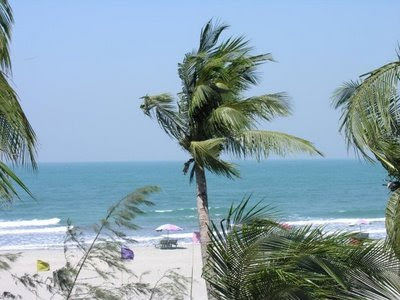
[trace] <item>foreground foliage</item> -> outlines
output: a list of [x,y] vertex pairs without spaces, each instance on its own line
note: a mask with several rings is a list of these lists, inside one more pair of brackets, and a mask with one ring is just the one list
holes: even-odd
[[35,153],[36,136],[19,102],[18,96],[10,84],[8,78],[11,73],[11,63],[9,51],[9,45],[11,38],[11,29],[13,21],[13,17],[12,10],[7,0],[0,0],[0,195],[1,205],[7,204],[16,196],[18,196],[17,191],[13,185],[15,183],[32,196],[28,189],[24,184],[6,164],[9,163],[20,165],[24,165],[28,162],[36,169],[35,157]]
[[[65,266],[53,272],[52,277],[44,277],[37,274],[33,275],[14,276],[16,283],[24,285],[28,289],[39,299],[46,299],[40,296],[46,290],[52,297],[57,296],[63,299],[102,299],[106,300],[129,299],[182,299],[185,294],[187,279],[172,270],[167,271],[158,281],[156,285],[152,286],[147,283],[143,282],[142,276],[138,277],[126,264],[121,258],[121,247],[131,245],[135,242],[125,234],[129,230],[134,230],[139,227],[132,222],[137,216],[143,214],[142,206],[154,205],[148,200],[148,196],[160,189],[151,186],[138,189],[131,193],[109,208],[106,217],[93,227],[95,236],[92,242],[88,244],[83,232],[77,227],[73,227],[70,223],[65,241],[64,252],[66,260]],[[10,256],[0,257],[0,269],[7,270],[11,264],[18,257]],[[127,278],[127,282],[115,285],[112,281],[122,274]],[[82,278],[83,270],[86,274],[90,274],[89,278]],[[6,292],[2,295],[10,297],[16,295]]]
[[[387,171],[391,181],[400,181],[400,97],[399,93],[400,75],[400,54],[398,60],[394,61],[361,76],[361,81],[349,81],[336,90],[333,103],[335,108],[342,110],[340,130],[344,133],[348,147],[354,148],[356,152],[369,161],[373,161],[374,157]],[[390,188],[393,193],[389,199],[386,210],[386,227],[388,239],[396,253],[400,258],[400,198],[398,192],[394,192],[397,188]]]
[[361,299],[400,299],[400,262],[391,249],[381,241],[365,241],[361,243],[355,243],[354,234],[348,233],[323,233],[322,228],[314,228],[307,226],[292,228],[278,222],[268,208],[258,205],[248,208],[249,199],[245,199],[236,207],[232,207],[227,217],[218,224],[212,223],[210,230],[211,242],[208,248],[209,259],[205,273],[205,278],[212,287],[213,295],[216,299]]
[[399,94],[400,70],[400,55],[398,60],[385,65],[361,76],[362,79],[358,81],[351,81],[346,83],[335,91],[333,102],[335,108],[342,110],[340,130],[345,134],[347,145],[351,147],[368,160],[372,160],[370,153],[381,163],[391,176],[400,177],[400,99]]

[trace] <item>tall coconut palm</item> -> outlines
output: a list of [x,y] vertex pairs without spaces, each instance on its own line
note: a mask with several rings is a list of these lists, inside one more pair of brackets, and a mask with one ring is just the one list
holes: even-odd
[[310,142],[294,136],[274,131],[257,130],[256,126],[260,120],[270,121],[277,116],[288,116],[291,110],[287,97],[284,93],[267,94],[245,98],[244,92],[258,83],[257,68],[262,64],[273,59],[270,54],[253,55],[247,40],[243,37],[232,37],[218,44],[219,37],[229,27],[209,21],[201,31],[199,48],[187,54],[178,66],[178,73],[182,83],[182,90],[178,95],[177,104],[171,94],[165,94],[142,97],[143,101],[141,108],[145,114],[156,119],[164,131],[177,142],[188,154],[190,158],[184,165],[184,173],[189,172],[191,181],[194,177],[197,185],[197,202],[203,265],[207,258],[206,245],[209,240],[207,232],[209,221],[208,200],[205,170],[231,178],[239,177],[239,172],[235,165],[220,158],[223,152],[239,158],[252,157],[260,159],[271,154],[284,155],[292,153],[303,152],[313,155],[321,154]]
[[354,243],[354,233],[324,233],[322,228],[314,228],[310,226],[290,227],[277,221],[268,206],[255,205],[249,208],[249,198],[245,198],[238,206],[232,207],[226,217],[218,224],[212,223],[209,233],[211,237],[207,267],[211,272],[205,274],[206,279],[212,287],[212,295],[218,300],[243,300],[247,299],[262,300],[289,299],[305,300],[312,299],[399,299],[400,291],[400,261],[382,241],[370,241],[366,240],[362,243]]
[[[362,157],[369,161],[373,161],[374,157],[386,169],[392,181],[400,181],[400,97],[399,93],[400,73],[400,55],[398,60],[387,64],[363,75],[359,81],[349,81],[336,90],[333,99],[334,108],[342,110],[340,130],[344,133],[348,147],[354,149]],[[386,226],[388,237],[397,253],[400,257],[400,193],[395,191],[398,184],[391,184],[392,193],[386,209]]]
[[7,165],[8,164],[24,165],[29,162],[34,168],[36,167],[35,158],[35,143],[36,141],[35,134],[20,105],[18,97],[8,81],[8,77],[11,72],[11,64],[9,52],[9,45],[11,37],[11,29],[13,21],[13,17],[11,8],[7,0],[0,0],[0,199],[4,200],[8,202],[18,195],[13,183],[14,182],[30,194],[29,190]]

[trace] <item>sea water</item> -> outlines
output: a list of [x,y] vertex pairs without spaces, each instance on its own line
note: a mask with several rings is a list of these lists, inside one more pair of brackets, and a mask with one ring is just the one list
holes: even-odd
[[[119,162],[117,163],[41,163],[36,173],[26,170],[16,171],[35,196],[35,201],[20,191],[21,200],[17,200],[11,205],[0,210],[0,249],[49,248],[63,246],[68,219],[83,231],[88,241],[93,235],[91,226],[105,216],[109,207],[124,196],[135,189],[148,185],[155,185],[161,187],[161,192],[150,196],[155,205],[151,207],[144,207],[146,214],[135,219],[135,223],[141,226],[140,230],[126,232],[141,244],[153,244],[163,235],[153,229],[168,222],[182,227],[184,231],[169,233],[185,242],[189,242],[193,232],[198,230],[196,207],[196,185],[189,183],[189,177],[182,174],[183,162]],[[378,165],[367,164],[356,160],[271,160],[258,163],[253,161],[237,162],[242,178],[233,180],[207,173],[210,212],[212,219],[218,220],[224,217],[232,203],[238,203],[245,197],[251,195],[252,204],[261,201],[265,204],[270,204],[279,213],[280,219],[294,226],[312,224],[324,226],[326,231],[345,230],[369,232],[372,237],[381,238],[385,236],[384,221],[384,210],[389,194],[385,186],[386,172]],[[360,219],[366,219],[369,224],[354,225]]]

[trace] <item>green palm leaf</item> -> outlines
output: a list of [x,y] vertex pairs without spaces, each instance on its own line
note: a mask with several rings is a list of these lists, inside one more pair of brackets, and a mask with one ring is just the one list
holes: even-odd
[[[399,94],[400,72],[400,60],[385,65],[361,76],[363,80],[356,82],[350,82],[345,84],[335,92],[333,100],[334,108],[342,110],[340,130],[344,133],[348,147],[353,148],[356,152],[369,161],[373,162],[373,156],[388,171],[388,175],[395,178],[400,179],[400,98]],[[399,219],[400,204],[399,201],[399,195],[396,191],[391,196],[388,202],[386,210],[386,225],[388,240],[391,244],[396,254],[400,256]]]
[[233,131],[239,131],[245,128],[250,130],[252,122],[251,117],[247,112],[243,110],[239,102],[232,102],[223,104],[218,107],[211,112],[209,117],[207,127],[216,132],[220,132],[222,136],[227,135]]
[[195,87],[192,97],[191,104],[189,110],[190,114],[194,114],[196,110],[198,110],[205,106],[210,105],[210,102],[218,101],[220,97],[219,93],[211,86],[203,84],[200,84]]
[[7,0],[1,0],[0,3],[0,65],[3,70],[7,72],[11,70],[11,63],[9,51],[9,46],[11,38],[11,28],[14,21],[13,17],[12,10]]
[[390,272],[383,272],[380,276],[372,277],[368,276],[364,273],[357,273],[353,274],[352,279],[357,281],[358,286],[350,291],[350,295],[354,296],[355,299],[372,300],[389,300],[400,299],[400,278],[397,274]]
[[159,94],[161,95],[149,96],[147,95],[142,97],[143,103],[140,107],[144,112],[147,116],[155,117],[159,124],[168,135],[180,140],[184,133],[183,125],[180,119],[175,107],[173,103],[174,101],[171,95],[167,94]]
[[15,182],[17,184],[26,192],[33,198],[35,197],[33,195],[27,187],[11,169],[5,164],[0,161],[0,198],[9,202],[15,197],[19,197],[17,192],[13,186],[12,182]]
[[222,32],[228,28],[229,26],[225,24],[215,23],[211,20],[206,24],[201,31],[199,48],[198,52],[208,51],[213,48],[216,44]]
[[368,152],[369,151],[380,153],[380,156],[384,155],[385,148],[378,144],[377,141],[391,139],[391,137],[398,139],[399,135],[400,121],[399,99],[397,95],[400,71],[400,61],[396,61],[385,65],[373,71],[363,75],[367,77],[363,81],[359,82],[350,82],[346,83],[335,91],[333,98],[333,104],[336,109],[341,109],[342,113],[340,129],[345,135],[348,147],[352,147],[364,157],[368,160],[372,160]]
[[[313,228],[309,226],[290,228],[282,226],[270,213],[268,207],[257,205],[249,208],[249,198],[245,198],[237,207],[231,207],[227,217],[218,224],[213,223],[209,231],[211,242],[208,248],[209,260],[204,277],[213,286],[213,296],[217,299],[266,299],[358,299],[363,291],[368,295],[379,295],[396,295],[400,292],[400,286],[392,283],[398,276],[400,261],[380,242],[368,241],[360,245],[353,245],[352,240],[353,234],[339,232],[331,234],[323,233],[323,228]],[[389,297],[384,299],[398,299]],[[375,290],[382,283],[381,287]]]
[[11,28],[13,21],[13,17],[11,8],[7,0],[1,0],[0,3],[0,101],[0,158],[2,161],[0,163],[0,199],[7,201],[11,201],[13,197],[18,196],[13,184],[15,183],[32,196],[28,189],[9,167],[4,162],[17,165],[21,164],[24,165],[29,162],[35,170],[36,166],[35,158],[36,154],[35,146],[36,142],[36,136],[20,105],[17,95],[10,85],[6,74],[11,72],[11,64],[9,52],[9,45],[11,37]]
[[228,151],[239,157],[255,157],[259,159],[266,157],[272,154],[280,156],[286,156],[290,154],[301,153],[305,153],[311,155],[322,155],[322,153],[317,150],[311,142],[305,140],[288,134],[273,131],[249,130],[241,133],[228,141]]
[[251,97],[240,102],[239,102],[243,107],[244,111],[248,111],[250,113],[254,116],[264,120],[269,121],[276,117],[283,117],[291,115],[291,110],[289,101],[288,96],[284,93],[276,93],[274,94],[268,94],[260,96]]
[[190,150],[193,157],[195,161],[198,166],[203,166],[213,173],[219,174],[223,174],[229,178],[234,177],[238,177],[239,174],[234,164],[224,161],[220,158],[220,154],[223,149],[225,138],[215,138],[203,141],[192,141],[190,145]]
[[35,150],[34,146],[36,141],[35,135],[20,105],[16,94],[8,83],[3,74],[0,73],[0,126],[0,151],[6,160],[24,164],[27,157],[36,167],[35,160]]

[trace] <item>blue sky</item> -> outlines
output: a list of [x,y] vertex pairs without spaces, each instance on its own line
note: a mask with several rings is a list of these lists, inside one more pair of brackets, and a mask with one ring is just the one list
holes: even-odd
[[260,85],[251,90],[250,94],[258,94],[285,91],[291,96],[294,109],[293,116],[263,124],[262,128],[284,131],[311,140],[329,158],[344,158],[348,156],[342,137],[337,133],[339,113],[330,108],[330,98],[333,91],[344,81],[353,79],[396,58],[396,49],[400,39],[400,1],[369,1],[365,0],[341,1],[113,1],[98,0],[71,1],[45,1],[15,0],[10,2],[14,10],[15,22],[12,45],[13,82],[26,112],[39,138],[39,161],[108,161],[183,160],[188,157],[161,131],[156,123],[143,115],[139,108],[141,95],[165,92],[179,93],[180,83],[177,74],[177,63],[181,61],[185,53],[197,47],[201,27],[213,16],[231,25],[227,35],[245,34],[258,53],[272,53],[278,63],[269,63],[261,68],[262,78]]

